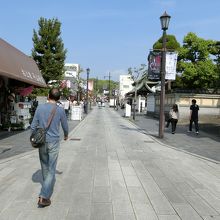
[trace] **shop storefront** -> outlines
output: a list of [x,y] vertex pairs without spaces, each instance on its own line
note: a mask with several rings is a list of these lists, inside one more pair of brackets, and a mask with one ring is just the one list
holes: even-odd
[[32,106],[32,102],[28,98],[28,96],[32,91],[34,87],[46,87],[46,84],[34,60],[23,53],[5,41],[0,38],[0,129],[18,129],[20,128],[25,129],[29,127],[30,119],[31,118],[30,109]]

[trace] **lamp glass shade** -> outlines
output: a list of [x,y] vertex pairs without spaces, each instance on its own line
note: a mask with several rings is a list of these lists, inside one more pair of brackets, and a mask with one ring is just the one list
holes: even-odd
[[169,25],[169,23],[171,16],[166,13],[166,10],[163,15],[160,17],[161,25],[162,30],[167,30]]
[[88,68],[86,70],[88,74],[90,71],[90,69]]

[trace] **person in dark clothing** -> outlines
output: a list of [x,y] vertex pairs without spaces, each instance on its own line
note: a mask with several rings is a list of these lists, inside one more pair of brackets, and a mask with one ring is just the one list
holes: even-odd
[[60,133],[59,129],[61,124],[64,134],[64,140],[68,140],[68,127],[67,120],[65,112],[63,108],[59,106],[57,106],[57,102],[60,97],[60,93],[58,89],[54,88],[50,90],[48,98],[48,103],[43,104],[38,106],[34,115],[33,120],[31,124],[31,128],[32,132],[38,127],[45,128],[48,122],[48,118],[51,116],[51,112],[55,109],[55,113],[49,128],[46,133],[46,140],[44,145],[39,148],[39,155],[40,161],[43,180],[41,190],[39,196],[38,206],[42,207],[49,206],[51,202],[50,198],[52,195],[55,182],[55,177],[57,161],[59,152],[60,144]]
[[189,132],[193,131],[192,130],[192,125],[194,122],[195,126],[195,130],[197,135],[199,132],[198,117],[199,106],[196,104],[196,100],[194,98],[192,101],[192,105],[190,107],[190,115],[189,117],[190,121],[189,128]]

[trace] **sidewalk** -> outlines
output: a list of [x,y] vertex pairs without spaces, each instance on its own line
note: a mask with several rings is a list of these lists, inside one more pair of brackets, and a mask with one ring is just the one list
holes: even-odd
[[[0,131],[0,160],[6,158],[10,157],[14,155],[18,155],[29,151],[33,151],[34,149],[31,147],[29,139],[30,133],[31,132],[30,129],[26,129],[28,130],[12,131]],[[68,123],[70,131],[74,129],[77,125],[80,122],[78,121],[72,121],[68,120]]]
[[[137,125],[141,129],[142,129],[144,133],[149,134],[153,137],[158,141],[162,142],[164,144],[192,154],[212,160],[217,163],[220,163],[220,137],[219,130],[212,125],[200,125],[200,130],[199,135],[196,135],[194,131],[188,134],[188,125],[178,124],[175,135],[171,134],[171,123],[169,128],[164,128],[164,138],[162,139],[158,138],[159,132],[159,119],[154,118],[143,114],[141,116],[140,114],[136,116],[134,121],[132,117],[126,119]],[[121,109],[117,112],[123,117],[124,113]]]
[[115,110],[107,107],[100,109],[94,107],[93,111],[71,132],[69,141],[62,143],[57,169],[56,182],[51,206],[41,209],[37,208],[37,198],[40,187],[41,177],[37,150],[6,159],[0,160],[0,219],[27,220],[31,219],[60,220],[174,220],[195,220],[199,219],[208,220],[220,220],[220,165],[212,162],[175,149],[164,144],[147,134],[129,121],[120,116]]

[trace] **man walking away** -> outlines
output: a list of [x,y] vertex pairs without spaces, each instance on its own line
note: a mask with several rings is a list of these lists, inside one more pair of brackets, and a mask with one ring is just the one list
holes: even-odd
[[196,103],[196,101],[194,98],[192,101],[192,105],[190,107],[190,115],[189,117],[190,121],[189,128],[189,132],[193,131],[192,130],[192,125],[194,121],[195,127],[196,134],[200,133],[199,132],[198,119],[198,115],[199,107]]
[[65,112],[63,108],[59,106],[57,106],[57,102],[60,98],[60,93],[57,88],[53,88],[49,91],[48,102],[38,106],[35,113],[33,120],[31,124],[31,128],[32,132],[38,127],[45,128],[47,127],[48,119],[51,115],[55,107],[56,111],[52,120],[49,128],[46,134],[46,141],[44,145],[39,149],[39,157],[40,161],[43,180],[38,203],[39,207],[43,207],[48,206],[52,203],[50,199],[54,189],[56,168],[59,150],[60,144],[60,136],[59,129],[61,124],[64,134],[64,140],[68,140],[68,127],[67,120]]

